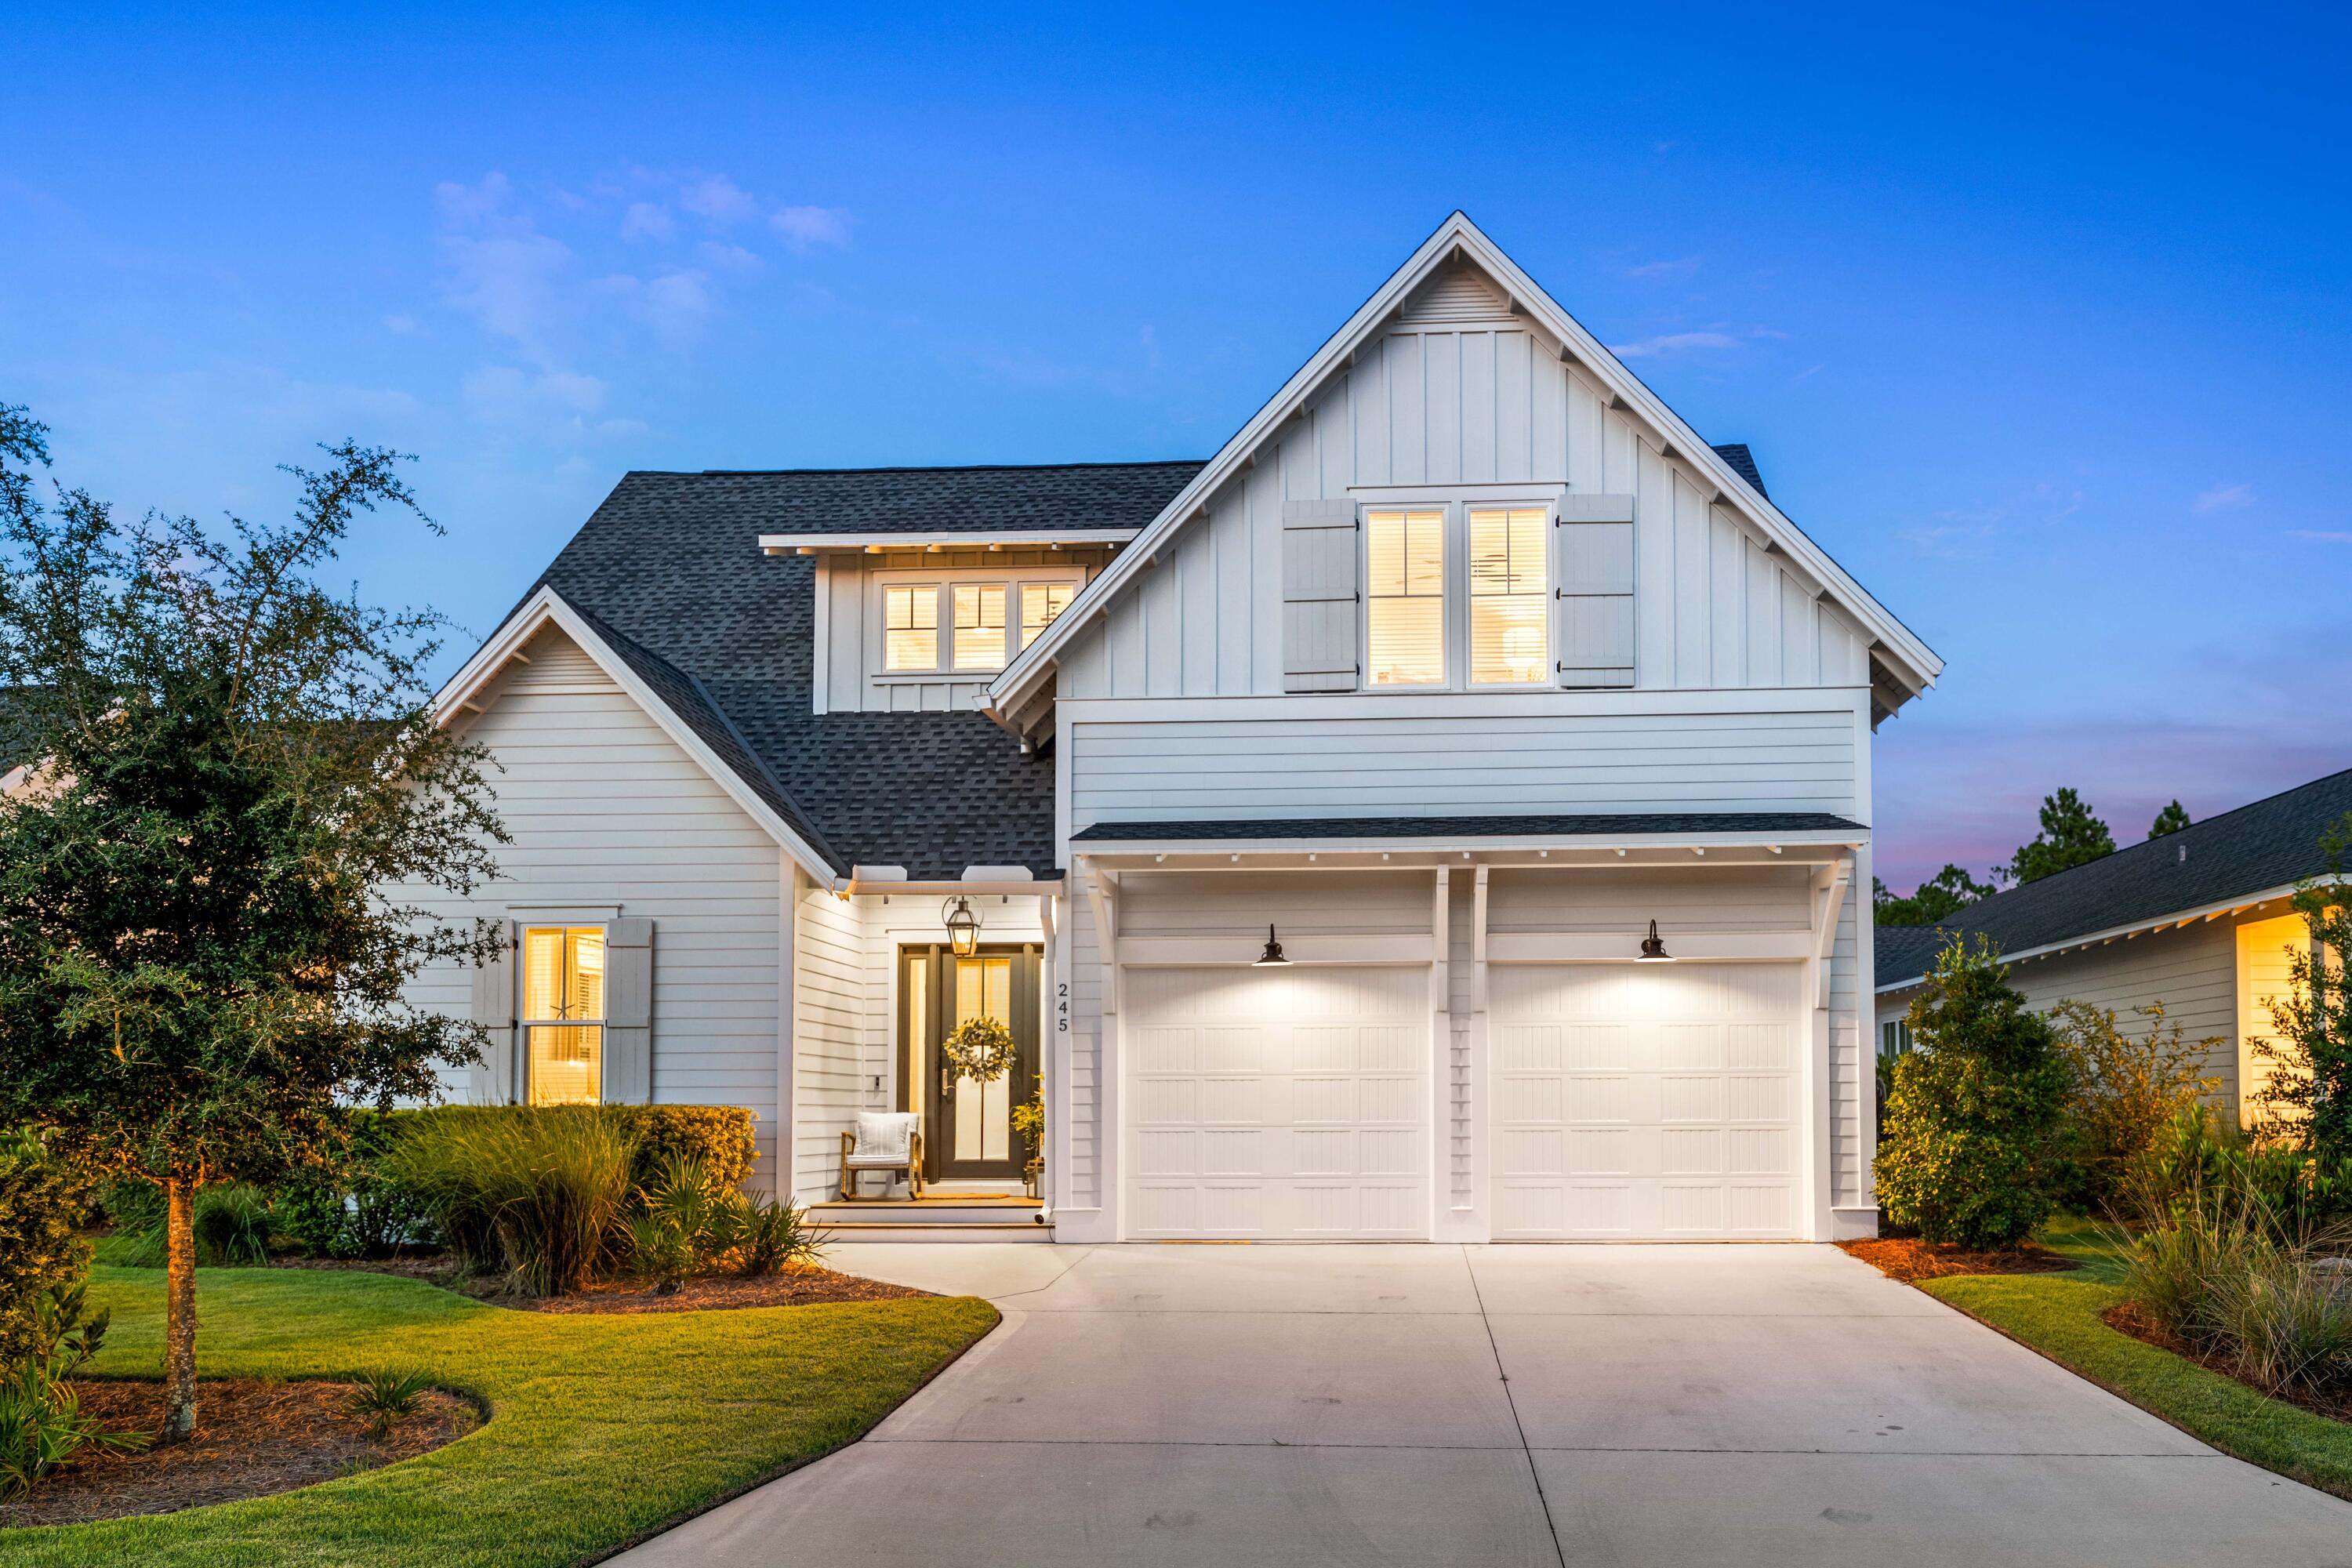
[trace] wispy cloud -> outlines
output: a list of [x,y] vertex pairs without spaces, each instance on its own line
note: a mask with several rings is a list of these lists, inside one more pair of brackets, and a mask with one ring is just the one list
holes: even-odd
[[714,222],[731,223],[751,216],[757,205],[752,197],[724,175],[711,175],[693,182],[681,190],[678,196],[679,205],[688,212]]
[[1673,259],[1663,259],[1641,264],[1626,268],[1625,276],[1635,279],[1655,279],[1685,278],[1695,274],[1700,266],[1700,258],[1694,257]]
[[709,239],[698,246],[698,253],[712,266],[730,272],[748,273],[758,270],[763,264],[761,258],[751,250],[739,245]]
[[445,181],[435,189],[444,230],[437,242],[443,297],[493,334],[512,341],[536,358],[550,357],[559,280],[571,263],[572,252],[562,241],[538,232],[529,218],[511,210],[511,190],[504,175],[493,173],[473,186]]
[[815,245],[847,246],[852,216],[843,209],[812,205],[789,205],[772,214],[771,224],[791,249],[803,253]]
[[2197,515],[2214,515],[2242,510],[2254,504],[2257,498],[2251,485],[2246,483],[2231,483],[2213,487],[2200,492],[2191,500],[2190,510]]
[[669,238],[674,231],[674,222],[667,211],[657,204],[645,201],[630,203],[625,212],[620,233],[625,240]]
[[2352,544],[2352,531],[2340,531],[2293,530],[2288,531],[2287,537],[2302,541],[2336,543]]
[[1667,357],[1698,352],[1724,350],[1738,347],[1741,340],[1728,333],[1717,331],[1698,331],[1657,335],[1623,344],[1612,345],[1612,352],[1621,359]]

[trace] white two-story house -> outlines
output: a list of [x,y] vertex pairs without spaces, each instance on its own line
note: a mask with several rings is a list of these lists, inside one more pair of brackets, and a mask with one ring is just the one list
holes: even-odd
[[[836,1197],[842,1134],[866,1110],[918,1114],[933,1194],[1011,1191],[1024,1164],[1009,1112],[1041,1087],[1047,1108],[1043,1188],[1026,1233],[1059,1240],[1828,1238],[1872,1234],[1871,749],[1874,729],[1938,676],[1939,659],[1772,504],[1745,447],[1711,447],[1472,224],[1455,214],[1207,461],[971,468],[628,474],[439,700],[493,754],[509,847],[500,883],[448,911],[510,921],[512,962],[431,976],[419,994],[485,1024],[495,1048],[447,1086],[460,1099],[737,1103],[758,1113],[762,1175],[807,1203]],[[1014,1070],[983,1085],[942,1066],[941,1036],[978,1012],[1003,1018],[1021,1047]]]

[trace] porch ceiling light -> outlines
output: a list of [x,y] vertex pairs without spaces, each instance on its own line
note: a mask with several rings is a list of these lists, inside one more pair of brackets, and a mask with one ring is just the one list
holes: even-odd
[[1669,963],[1676,961],[1666,951],[1659,932],[1656,921],[1653,920],[1650,924],[1648,936],[1643,941],[1635,962]]
[[977,952],[981,925],[980,918],[971,910],[968,898],[958,897],[950,900],[952,908],[943,904],[942,911],[945,925],[950,936],[951,952],[957,957],[970,957]]
[[1262,955],[1255,961],[1252,967],[1266,967],[1287,966],[1292,963],[1285,955],[1276,936],[1275,926],[1269,923],[1268,935]]

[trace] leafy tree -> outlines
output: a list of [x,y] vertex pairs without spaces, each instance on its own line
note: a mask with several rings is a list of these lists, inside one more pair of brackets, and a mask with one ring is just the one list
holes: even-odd
[[2116,847],[2109,828],[2071,787],[2062,787],[2044,799],[2039,813],[2041,830],[2034,839],[2018,848],[2009,867],[1996,869],[1995,875],[2021,885],[2113,853]]
[[1925,925],[1936,923],[1996,892],[1995,887],[1976,882],[1961,867],[1949,863],[1937,875],[1921,882],[1910,897],[1897,897],[1874,878],[1874,922],[1881,925]]
[[2159,811],[2154,819],[2148,831],[2148,838],[2153,839],[2177,832],[2191,825],[2191,818],[2180,803],[2176,799]]
[[28,710],[39,772],[0,808],[0,1112],[47,1129],[107,1175],[154,1183],[167,1210],[166,1443],[185,1437],[195,1419],[194,1201],[198,1189],[314,1167],[338,1150],[350,1104],[435,1094],[435,1063],[478,1060],[479,1030],[407,1003],[403,985],[429,963],[481,961],[500,940],[487,923],[443,924],[415,900],[427,888],[466,892],[494,872],[490,846],[504,841],[481,772],[483,755],[432,721],[422,676],[443,622],[431,612],[375,609],[311,580],[362,511],[415,505],[395,473],[397,455],[344,442],[321,473],[289,468],[301,491],[290,523],[261,526],[233,518],[217,537],[185,519],[150,518],[125,530],[85,490],[58,489],[53,513],[35,498],[31,465],[47,463],[46,430],[19,408],[0,407],[0,679]]
[[1996,947],[1979,933],[1972,939],[1957,936],[1943,949],[1906,1018],[1916,1047],[1896,1062],[1876,1164],[1876,1192],[1887,1219],[1932,1241],[1977,1248],[2012,1246],[2027,1237],[2053,1208],[2053,1190],[2063,1177],[2063,1119],[2070,1082],[2067,1064],[2054,1047],[2052,1027],[2011,984]]
[[2081,1200],[2093,1208],[2116,1215],[2135,1168],[2171,1130],[2183,1111],[2197,1109],[2202,1097],[2219,1089],[2221,1080],[2206,1073],[2208,1060],[2229,1043],[2217,1036],[2189,1043],[2178,1019],[2168,1019],[2160,999],[2134,1010],[2146,1027],[2140,1035],[2126,1033],[2115,1011],[2068,999],[2051,1011],[2058,1047],[2072,1079],[2067,1115],[2073,1136],[2073,1156],[2082,1169]]
[[2276,1036],[2255,1040],[2255,1054],[2270,1065],[2267,1082],[2255,1100],[2275,1118],[2300,1130],[2304,1147],[2326,1165],[2352,1160],[2352,1000],[2347,1000],[2346,963],[2352,951],[2352,879],[2345,864],[2352,849],[2352,813],[2348,814],[2320,838],[2326,869],[2299,885],[2292,905],[2308,922],[2311,940],[2290,948],[2290,993],[2271,1007]]

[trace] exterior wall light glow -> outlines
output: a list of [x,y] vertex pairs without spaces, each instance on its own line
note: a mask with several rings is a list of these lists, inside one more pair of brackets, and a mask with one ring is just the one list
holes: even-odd
[[1656,921],[1650,921],[1649,935],[1641,942],[1641,950],[1634,962],[1669,963],[1676,961],[1666,951],[1659,932]]
[[1289,966],[1291,961],[1286,958],[1277,939],[1274,925],[1269,924],[1268,935],[1262,955],[1254,962],[1253,967]]
[[968,899],[960,897],[953,900],[951,911],[943,906],[944,923],[950,935],[951,952],[958,957],[970,957],[977,952],[981,925],[980,918],[971,910]]

